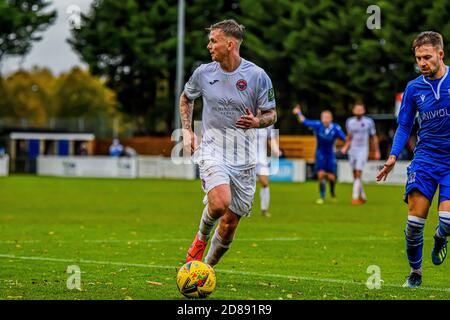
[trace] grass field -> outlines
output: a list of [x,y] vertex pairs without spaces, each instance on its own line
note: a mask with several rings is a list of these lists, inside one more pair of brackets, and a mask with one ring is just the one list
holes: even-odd
[[[202,209],[203,194],[199,181],[155,180],[112,180],[13,176],[0,179],[0,299],[185,299],[178,292],[175,282],[176,268],[180,267],[197,228]],[[351,185],[337,185],[338,202],[316,205],[317,183],[310,182],[301,184],[271,183],[271,219],[259,216],[259,196],[256,197],[254,211],[250,218],[242,220],[232,247],[216,268],[217,289],[208,299],[450,299],[450,275],[448,262],[439,267],[433,266],[430,259],[433,231],[437,222],[437,210],[434,202],[425,231],[423,288],[413,290],[401,288],[409,269],[406,258],[403,234],[407,207],[401,201],[403,187],[373,185],[365,187],[370,201],[365,206],[350,206]],[[382,289],[369,290],[365,284],[369,276],[366,269],[372,264],[381,267]],[[66,273],[68,265],[78,265],[81,270],[81,291],[67,289],[66,283],[70,274]],[[153,281],[161,284],[150,284],[146,281]]]

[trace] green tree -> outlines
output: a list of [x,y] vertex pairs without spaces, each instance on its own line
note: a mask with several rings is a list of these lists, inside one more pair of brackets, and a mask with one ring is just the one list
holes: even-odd
[[55,21],[56,15],[56,11],[48,11],[47,7],[51,4],[44,0],[0,0],[0,62],[5,55],[17,55],[24,56],[29,52],[32,46],[32,42],[38,41],[42,38],[40,34],[50,25]]
[[[445,36],[450,30],[447,14],[450,10],[450,2],[442,0],[405,1],[337,0],[305,0],[255,1],[247,0],[225,1],[191,0],[186,2],[185,81],[199,64],[211,62],[206,48],[208,35],[203,28],[223,19],[234,18],[247,27],[241,55],[254,62],[266,70],[273,82],[276,94],[279,118],[277,125],[283,133],[302,132],[303,128],[297,124],[290,111],[295,102],[302,102],[309,117],[318,117],[321,110],[330,109],[341,119],[349,115],[353,101],[361,99],[366,103],[369,113],[380,112],[392,113],[395,93],[403,91],[407,82],[417,76],[410,47],[412,40],[418,32],[429,29],[439,31]],[[146,133],[167,133],[172,126],[173,116],[176,55],[177,0],[166,1],[158,0],[145,2],[134,0],[117,1],[109,0],[97,0],[82,21],[82,29],[74,30],[70,43],[90,67],[93,74],[106,78],[107,85],[117,92],[121,110],[140,119]],[[370,15],[366,9],[371,5],[377,5],[381,10],[381,29],[370,29],[365,25]],[[168,90],[157,90],[162,86],[168,83]],[[450,49],[450,42],[446,42],[446,50]]]
[[[293,63],[290,67],[289,79],[294,87],[297,98],[309,107],[308,113],[316,117],[323,108],[329,108],[339,115],[349,115],[352,101],[362,99],[371,113],[393,113],[395,93],[403,91],[408,81],[418,76],[415,67],[414,57],[411,51],[412,40],[420,32],[426,30],[440,31],[444,36],[450,29],[450,24],[446,16],[450,9],[450,4],[446,1],[433,1],[429,0],[404,2],[399,0],[389,1],[362,1],[358,0],[340,1],[325,0],[318,3],[311,0],[307,0],[293,4],[290,30],[285,38],[285,48]],[[370,30],[365,24],[370,15],[365,11],[371,5],[378,5],[381,10],[381,28]],[[450,49],[448,41],[445,48]]]
[[[68,72],[55,77],[48,69],[35,67],[30,71],[21,70],[12,74],[5,79],[0,78],[0,117],[15,119],[27,119],[30,125],[44,127],[48,126],[50,119],[55,118],[68,124],[75,123],[76,118],[84,118],[91,124],[99,123],[111,125],[113,119],[125,120],[118,110],[118,104],[115,92],[106,86],[102,80],[92,75],[87,71],[82,70],[76,67]],[[92,125],[90,130],[95,131],[96,127]]]
[[175,33],[176,29],[176,1],[170,1],[160,0],[147,2],[131,0],[120,1],[108,0],[94,2],[88,15],[82,17],[82,27],[72,32],[73,38],[68,41],[72,46],[89,65],[92,73],[106,78],[106,84],[117,92],[117,97],[121,104],[121,110],[138,117],[150,119],[149,127],[154,126],[154,121],[153,113],[164,113],[164,109],[155,110],[150,108],[155,105],[158,81],[167,77],[167,70],[175,54],[174,49],[176,45]]
[[19,119],[20,118],[29,120],[34,125],[42,125],[46,123],[49,113],[51,113],[54,107],[53,94],[52,90],[55,82],[54,77],[48,69],[35,68],[30,72],[21,70],[14,73],[7,77],[4,82],[2,95],[5,102],[2,109],[1,115],[6,117]]
[[115,93],[111,89],[107,88],[99,78],[94,77],[87,72],[75,67],[70,72],[62,74],[58,77],[54,92],[54,102],[56,106],[55,116],[60,117],[110,118],[111,119],[120,115],[117,109],[117,102]]

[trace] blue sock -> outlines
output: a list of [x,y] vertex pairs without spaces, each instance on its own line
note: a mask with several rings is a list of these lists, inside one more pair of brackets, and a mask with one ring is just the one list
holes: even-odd
[[323,200],[325,197],[326,185],[326,181],[325,179],[321,179],[319,183],[320,196]]
[[439,223],[436,230],[436,235],[439,237],[444,238],[450,235],[450,212],[446,211],[439,211]]
[[408,221],[404,232],[406,240],[406,250],[409,263],[412,269],[421,272],[422,260],[423,238],[424,228],[426,220],[427,219],[419,218],[408,214]]

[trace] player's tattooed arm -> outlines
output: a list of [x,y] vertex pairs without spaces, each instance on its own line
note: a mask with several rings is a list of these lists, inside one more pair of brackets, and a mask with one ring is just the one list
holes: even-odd
[[259,118],[259,128],[264,128],[269,126],[273,124],[277,121],[277,114],[275,110],[276,109],[271,109],[267,110],[261,111],[262,112],[255,117]]
[[192,120],[193,116],[194,102],[193,100],[189,100],[183,92],[180,97],[180,117],[182,125],[182,128],[185,129],[192,130]]
[[198,145],[197,139],[195,133],[193,132],[192,125],[193,113],[194,105],[194,101],[187,98],[183,91],[180,97],[180,103],[179,101],[180,110],[180,116],[183,132],[183,143],[185,152],[194,152]]
[[262,128],[267,127],[275,123],[277,119],[277,115],[275,109],[271,109],[262,111],[258,111],[257,116],[253,115],[251,111],[246,107],[246,114],[241,116],[236,123],[237,127],[242,129],[255,128]]

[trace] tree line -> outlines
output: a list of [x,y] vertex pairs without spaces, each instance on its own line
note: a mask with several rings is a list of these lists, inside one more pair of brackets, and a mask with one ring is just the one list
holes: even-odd
[[[448,15],[450,11],[450,2],[443,0],[384,1],[362,0],[257,0],[227,0],[186,0],[185,64],[185,81],[199,64],[209,62],[206,27],[217,21],[232,18],[247,27],[241,51],[243,57],[258,64],[266,70],[274,83],[279,117],[278,126],[282,133],[300,133],[303,129],[296,124],[290,110],[295,103],[300,102],[304,107],[306,115],[317,118],[321,110],[329,109],[339,116],[349,115],[352,103],[356,100],[364,100],[370,113],[393,113],[395,93],[403,91],[408,81],[418,76],[410,44],[418,33],[425,30],[434,30],[443,34],[447,53],[450,47],[446,37],[450,30]],[[177,31],[177,0],[154,0],[150,1],[128,0],[94,0],[88,13],[81,17],[81,28],[73,30],[69,42],[72,47],[89,66],[89,72],[105,80],[105,84],[117,94],[118,107],[121,112],[139,120],[143,126],[143,134],[168,134],[173,128],[174,111]],[[371,15],[367,8],[374,5],[380,10],[380,28],[367,28],[367,22]],[[195,110],[195,117],[200,118],[200,107]]]
[[118,110],[118,102],[114,91],[106,87],[101,79],[93,76],[86,71],[76,67],[69,71],[56,76],[51,73],[48,69],[35,67],[31,70],[20,70],[0,79],[0,117],[26,120],[35,126],[45,126],[51,119],[68,118],[109,119],[120,118],[121,114]]

